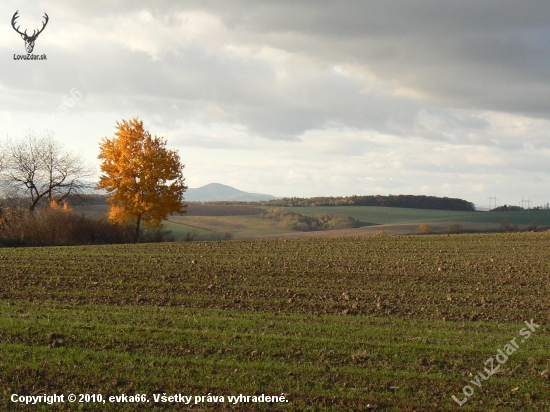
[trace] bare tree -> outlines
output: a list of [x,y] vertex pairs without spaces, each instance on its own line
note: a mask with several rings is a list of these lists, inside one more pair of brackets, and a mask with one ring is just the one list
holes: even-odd
[[53,137],[52,132],[47,132],[39,137],[32,133],[28,133],[22,140],[14,142],[8,139],[4,144],[3,153],[4,170],[0,171],[0,176],[8,193],[15,194],[18,198],[22,195],[28,199],[28,209],[32,212],[43,199],[60,202],[70,196],[81,194],[93,186],[83,180],[92,176],[91,169],[85,165],[80,157],[64,149],[61,143]]

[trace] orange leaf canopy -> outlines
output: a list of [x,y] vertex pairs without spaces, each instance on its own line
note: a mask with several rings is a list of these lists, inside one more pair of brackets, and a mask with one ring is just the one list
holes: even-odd
[[101,167],[102,173],[97,188],[105,190],[112,195],[106,199],[110,205],[109,216],[110,220],[117,222],[131,221],[139,226],[141,221],[147,229],[161,227],[160,221],[172,213],[185,213],[185,207],[182,203],[186,188],[182,171],[184,167],[176,151],[166,149],[166,139],[151,135],[148,131],[144,130],[142,121],[136,118],[128,121],[117,122],[117,131],[114,138],[110,139],[104,138],[100,146],[100,153],[98,158],[103,160]]

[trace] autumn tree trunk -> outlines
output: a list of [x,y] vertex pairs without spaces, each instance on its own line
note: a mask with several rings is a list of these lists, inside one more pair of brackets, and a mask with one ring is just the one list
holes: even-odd
[[140,231],[141,217],[141,215],[140,214],[137,218],[136,226],[135,230],[134,239],[134,243],[138,243]]

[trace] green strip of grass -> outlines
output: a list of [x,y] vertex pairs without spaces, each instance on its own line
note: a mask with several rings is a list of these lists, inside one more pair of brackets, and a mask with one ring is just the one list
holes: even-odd
[[[415,405],[440,410],[456,410],[450,395],[458,395],[469,379],[468,373],[482,370],[485,360],[512,339],[524,325],[483,322],[475,323],[416,321],[365,316],[350,317],[260,313],[241,311],[198,310],[179,308],[94,305],[67,305],[45,301],[38,303],[16,301],[1,305],[0,336],[0,363],[2,386],[10,393],[29,394],[37,390],[49,393],[101,393],[105,395],[144,393],[172,393],[229,395],[234,394],[289,394],[290,403],[279,408],[289,410],[303,410],[314,404],[317,409],[353,408],[370,403],[391,411]],[[485,405],[507,411],[547,399],[547,382],[539,375],[547,365],[550,352],[546,344],[548,329],[535,334],[512,356],[499,375],[486,381],[463,410],[477,410],[480,400],[490,399]],[[106,405],[106,410],[132,410],[135,406]],[[515,387],[521,387],[522,396],[504,396]],[[257,404],[252,408],[270,410],[270,406]],[[3,406],[9,406],[5,395]]]
[[535,219],[539,226],[550,226],[550,210],[531,210],[512,212],[469,212],[434,210],[401,208],[364,206],[331,206],[321,207],[290,207],[284,209],[304,214],[313,215],[323,213],[336,213],[348,215],[365,224],[399,224],[433,222],[467,222],[490,223],[500,223],[506,218],[511,223],[530,225]]

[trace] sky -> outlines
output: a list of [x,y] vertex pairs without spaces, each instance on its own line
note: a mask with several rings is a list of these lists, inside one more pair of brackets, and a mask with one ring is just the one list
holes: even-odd
[[[28,133],[52,132],[68,149],[80,154],[100,175],[98,155],[101,139],[114,137],[116,122],[138,116],[152,134],[166,138],[169,148],[179,150],[189,188],[217,182],[247,191],[289,197],[407,194],[458,197],[486,207],[490,196],[498,198],[497,205],[514,204],[528,198],[534,207],[550,201],[550,6],[540,1],[329,0],[234,0],[190,1],[99,0],[84,3],[63,0],[4,1],[0,2],[0,136],[16,140]],[[15,60],[14,55],[26,55],[25,43],[10,24],[16,10],[21,30],[41,29],[45,12],[50,19],[36,41],[33,54],[46,54],[47,61]]]

